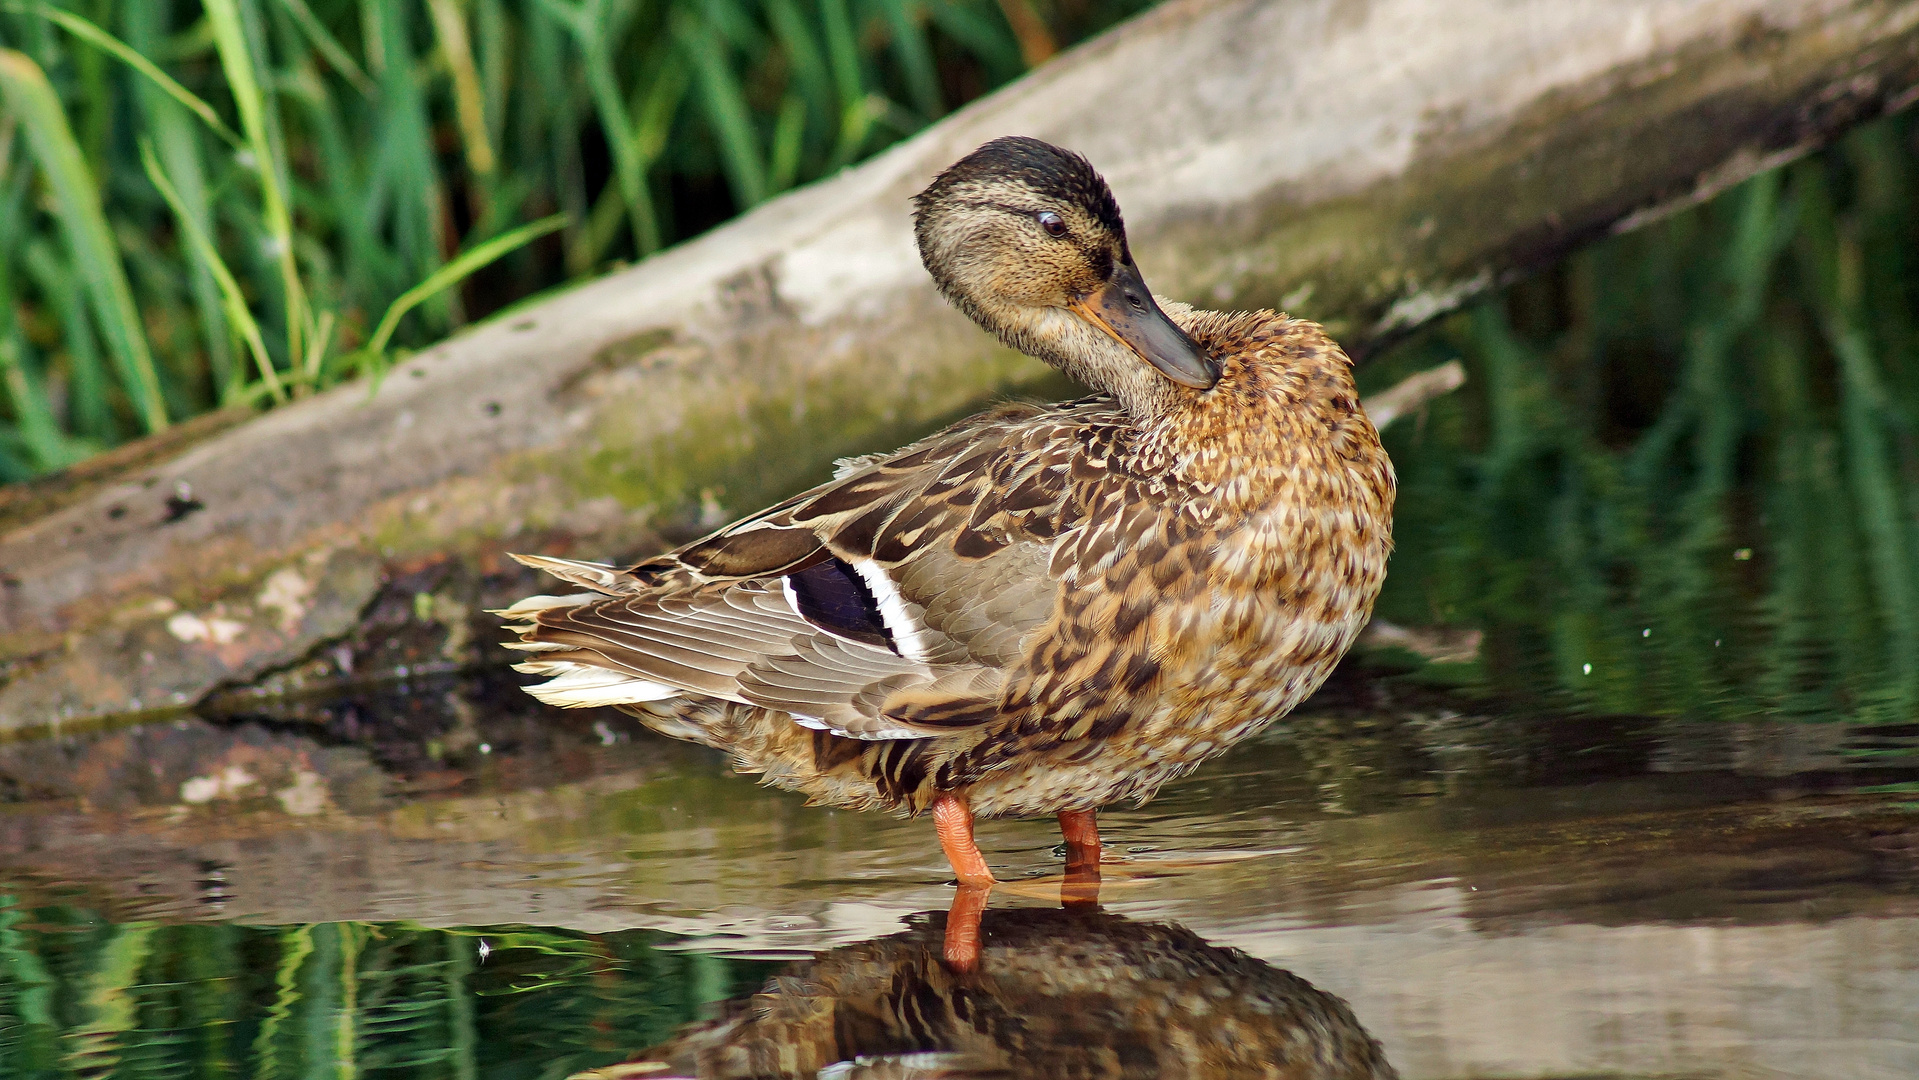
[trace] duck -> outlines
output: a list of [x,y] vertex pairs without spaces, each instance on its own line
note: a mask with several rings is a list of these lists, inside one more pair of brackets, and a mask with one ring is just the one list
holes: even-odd
[[987,142],[939,174],[913,200],[913,231],[923,263],[943,296],[1005,345],[1046,362],[1094,393],[1058,404],[1002,403],[891,453],[841,461],[832,480],[638,565],[622,566],[535,555],[515,556],[577,590],[525,599],[504,610],[533,696],[556,707],[617,707],[660,734],[724,750],[732,768],[831,807],[929,817],[961,888],[988,888],[996,881],[975,840],[976,818],[1057,816],[1072,876],[1096,878],[1103,855],[1096,815],[1106,805],[1147,802],[1160,788],[1281,718],[1321,685],[1367,623],[1390,556],[1395,473],[1356,391],[1350,358],[1317,323],[1272,311],[1214,312],[1156,296],[1144,285],[1111,187],[1084,156],[1037,139],[1012,135]]
[[1189,929],[1170,923],[1138,922],[1098,910],[1011,908],[988,913],[984,926],[991,944],[978,971],[957,975],[945,964],[939,913],[922,913],[902,933],[833,949],[787,968],[750,997],[718,1005],[720,1016],[693,1024],[621,1064],[575,1075],[572,1080],[763,1080],[830,1077],[866,1080],[967,1080],[1074,1077],[1089,1080],[1225,1080],[1394,1080],[1398,1074],[1348,1003],[1296,975],[1235,949],[1209,944]]

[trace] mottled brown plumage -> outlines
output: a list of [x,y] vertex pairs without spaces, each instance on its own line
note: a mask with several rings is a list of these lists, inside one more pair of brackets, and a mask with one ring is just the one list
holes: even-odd
[[1392,1080],[1397,1074],[1345,1002],[1247,954],[1210,945],[1181,927],[1138,923],[1100,913],[1024,909],[988,913],[982,929],[987,943],[976,972],[956,976],[943,962],[937,917],[905,933],[831,951],[769,982],[757,996],[729,1005],[723,1018],[692,1027],[664,1045],[578,1079],[777,1080],[831,1076],[841,1080],[982,1080],[986,1077],[1096,1080]]
[[1313,323],[1268,312],[1222,314],[1154,301],[1139,282],[1110,193],[1084,160],[1032,140],[997,140],[949,170],[917,200],[920,248],[941,290],[990,330],[1104,392],[1057,406],[1004,405],[887,456],[844,462],[838,478],[676,551],[627,569],[526,558],[590,592],[515,605],[526,671],[554,677],[529,691],[560,705],[618,704],[661,732],[729,750],[736,768],[831,805],[918,813],[947,798],[990,816],[1088,811],[1118,800],[1138,801],[1288,711],[1321,683],[1361,629],[1381,585],[1389,547],[1394,474],[1356,395],[1346,355]]

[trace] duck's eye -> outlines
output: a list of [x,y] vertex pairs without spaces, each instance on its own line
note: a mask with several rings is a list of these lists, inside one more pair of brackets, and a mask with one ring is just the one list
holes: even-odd
[[1060,214],[1050,211],[1041,211],[1036,216],[1037,222],[1048,235],[1056,238],[1065,236],[1067,230],[1067,226]]

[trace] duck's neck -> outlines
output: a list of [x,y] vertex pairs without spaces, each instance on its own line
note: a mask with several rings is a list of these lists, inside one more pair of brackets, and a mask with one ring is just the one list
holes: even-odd
[[1099,388],[1113,396],[1128,413],[1145,425],[1172,414],[1197,392],[1167,380],[1130,348],[1064,308],[1046,306],[990,306],[962,293],[950,294],[955,303],[1009,347],[1040,359],[1083,385]]
[[1158,413],[1140,416],[1135,448],[1142,467],[1230,509],[1247,510],[1293,495],[1311,499],[1319,483],[1358,480],[1369,484],[1391,473],[1374,428],[1361,411],[1346,355],[1316,324],[1265,313],[1200,312],[1181,307],[1168,313],[1222,364],[1221,379],[1211,391],[1182,393]]

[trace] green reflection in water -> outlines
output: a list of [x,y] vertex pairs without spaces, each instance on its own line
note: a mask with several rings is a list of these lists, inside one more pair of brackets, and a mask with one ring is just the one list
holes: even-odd
[[1395,556],[1379,615],[1400,624],[1472,626],[1486,631],[1477,671],[1456,673],[1509,699],[1602,712],[1676,716],[1908,722],[1919,716],[1919,301],[1919,185],[1913,181],[1919,125],[1903,117],[1859,129],[1831,152],[1745,183],[1707,205],[1584,250],[1561,265],[1446,320],[1364,370],[1369,390],[1453,356],[1467,364],[1468,387],[1387,433],[1402,480]]
[[108,922],[80,907],[0,908],[0,1078],[159,1077],[338,1078],[373,1076],[472,1078],[558,1077],[620,1061],[636,1048],[656,1043],[699,1014],[703,1004],[756,990],[774,965],[661,949],[672,938],[649,930],[594,934],[519,927],[438,930],[398,924],[331,923],[277,928]]

